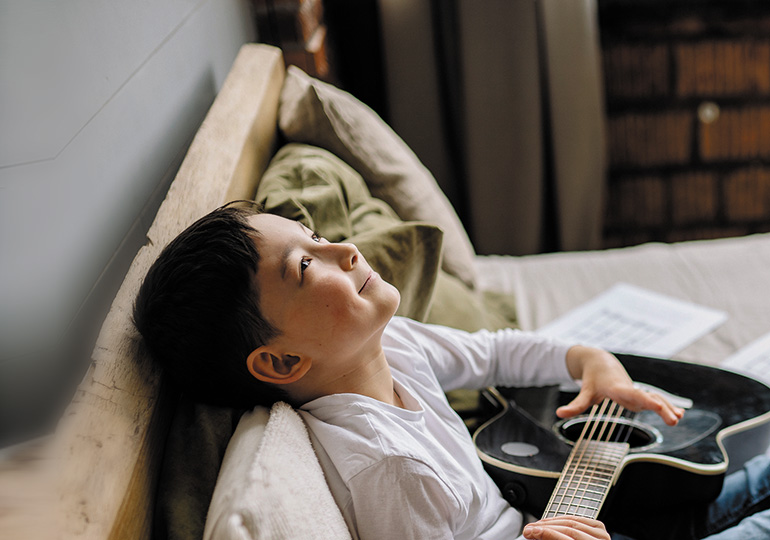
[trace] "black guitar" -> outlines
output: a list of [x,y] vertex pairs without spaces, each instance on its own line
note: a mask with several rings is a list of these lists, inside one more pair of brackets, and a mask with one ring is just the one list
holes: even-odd
[[489,389],[488,395],[499,409],[498,413],[476,430],[473,437],[479,456],[509,503],[536,516],[575,514],[602,519],[616,522],[640,510],[713,500],[720,492],[725,474],[752,456],[764,452],[770,442],[770,387],[754,379],[729,371],[690,363],[618,354],[620,360],[635,381],[664,391],[687,411],[676,427],[667,426],[655,413],[644,411],[633,416],[621,415],[611,402],[593,411],[592,415],[583,415],[564,421],[555,416],[555,409],[571,400],[576,394],[557,389]]

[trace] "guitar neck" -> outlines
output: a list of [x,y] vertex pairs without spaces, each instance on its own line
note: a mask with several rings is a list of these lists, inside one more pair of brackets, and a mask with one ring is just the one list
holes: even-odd
[[618,442],[606,442],[591,440],[582,440],[574,446],[543,515],[543,518],[565,515],[577,515],[596,519],[611,487],[614,483],[623,460],[629,450],[629,444]]

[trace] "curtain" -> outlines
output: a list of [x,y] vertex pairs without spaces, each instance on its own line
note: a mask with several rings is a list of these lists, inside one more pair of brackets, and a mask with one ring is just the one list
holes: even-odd
[[521,255],[549,251],[600,248],[605,178],[604,113],[595,0],[379,0],[390,123],[431,170],[454,205],[471,236],[477,252]]

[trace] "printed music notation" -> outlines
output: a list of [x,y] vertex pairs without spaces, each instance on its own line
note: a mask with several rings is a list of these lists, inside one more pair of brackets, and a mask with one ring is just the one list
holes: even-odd
[[742,348],[722,362],[721,366],[730,369],[744,373],[754,377],[770,385],[770,333],[768,333]]
[[598,296],[542,327],[537,332],[541,334],[593,346],[620,353],[636,354],[657,357],[670,357],[727,320],[727,313],[624,283],[619,283]]

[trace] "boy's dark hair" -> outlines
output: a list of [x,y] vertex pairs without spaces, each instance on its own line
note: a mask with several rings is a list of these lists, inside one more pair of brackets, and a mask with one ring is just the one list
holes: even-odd
[[259,310],[259,295],[254,278],[256,274],[260,257],[254,241],[260,234],[247,223],[248,217],[259,212],[255,209],[244,209],[225,206],[197,220],[165,247],[148,272],[140,288],[134,306],[133,318],[151,357],[164,366],[185,393],[195,400],[217,405],[245,408],[288,400],[284,390],[258,380],[247,369],[247,355],[279,334],[265,319]]

